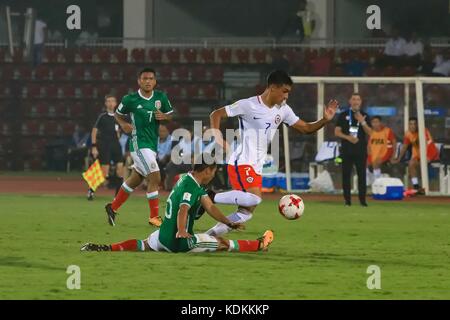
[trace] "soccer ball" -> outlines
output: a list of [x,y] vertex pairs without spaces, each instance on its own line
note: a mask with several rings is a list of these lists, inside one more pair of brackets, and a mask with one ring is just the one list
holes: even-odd
[[279,202],[279,211],[281,215],[285,218],[289,220],[294,220],[299,218],[302,216],[304,209],[304,203],[301,197],[298,196],[294,194],[289,194],[291,195],[286,195],[281,198]]

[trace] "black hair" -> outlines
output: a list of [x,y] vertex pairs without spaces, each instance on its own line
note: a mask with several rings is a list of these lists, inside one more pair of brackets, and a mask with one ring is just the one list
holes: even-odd
[[417,124],[418,120],[417,117],[411,117],[410,116],[409,121],[415,121]]
[[374,119],[378,119],[381,123],[382,119],[381,116],[377,115],[376,115],[372,117],[372,121]]
[[141,69],[139,73],[138,74],[138,78],[140,78],[143,73],[147,73],[150,72],[154,74],[156,77],[156,72],[153,68],[147,67],[142,69]]
[[362,100],[362,97],[360,93],[358,92],[353,92],[351,95],[351,97],[355,96],[359,96]]
[[[194,162],[193,167],[193,171],[197,172],[201,172],[208,168],[213,168],[217,167],[217,163],[212,159],[215,159],[211,157],[207,157],[204,155],[200,155],[201,161],[201,163],[195,163],[196,161]],[[211,163],[205,162],[205,158],[208,158],[213,160]]]
[[288,74],[288,73],[282,70],[275,70],[270,73],[267,78],[267,84],[268,88],[271,84],[279,86],[286,85],[292,86],[293,82],[291,78]]

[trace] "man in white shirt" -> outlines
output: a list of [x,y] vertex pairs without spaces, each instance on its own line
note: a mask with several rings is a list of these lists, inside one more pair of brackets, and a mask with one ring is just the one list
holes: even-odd
[[[213,111],[210,116],[211,129],[215,129],[214,135],[216,143],[228,150],[229,146],[223,139],[220,129],[221,120],[230,117],[239,117],[239,141],[228,162],[228,176],[231,186],[235,190],[216,194],[214,198],[215,203],[238,205],[237,211],[228,217],[231,221],[243,223],[251,219],[253,211],[262,200],[262,170],[269,146],[280,124],[285,123],[301,133],[308,134],[316,132],[333,119],[338,107],[337,100],[331,100],[324,109],[323,118],[315,122],[308,123],[300,119],[286,102],[293,85],[292,80],[285,71],[278,70],[273,72],[268,76],[266,89],[261,95],[240,100],[232,104]],[[222,223],[218,224],[206,232],[211,235],[219,236],[232,230]]]
[[395,27],[392,31],[392,36],[385,45],[384,55],[382,64],[386,66],[389,65],[397,65],[401,62],[401,58],[405,55],[406,44],[406,40],[400,36],[398,31]]
[[47,26],[45,22],[39,17],[38,17],[35,22],[34,33],[34,37],[33,58],[33,62],[35,66],[40,64],[42,61],[44,49],[44,47],[47,35]]
[[418,67],[421,61],[423,54],[424,47],[422,42],[418,39],[418,36],[416,32],[412,32],[409,40],[406,44],[405,48],[406,62],[407,65]]

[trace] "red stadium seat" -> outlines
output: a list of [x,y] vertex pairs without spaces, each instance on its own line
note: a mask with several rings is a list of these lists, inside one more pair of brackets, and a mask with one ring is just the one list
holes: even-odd
[[199,86],[196,84],[189,84],[185,87],[186,97],[188,99],[197,99],[199,96]]
[[223,81],[224,74],[224,70],[223,67],[219,66],[215,66],[210,69],[210,80],[213,81]]
[[83,84],[80,89],[81,98],[93,98],[94,96],[94,86],[91,84]]
[[97,86],[96,85],[97,91],[97,98],[100,99],[101,99],[107,95],[112,93],[112,89],[110,85],[108,84],[102,84]]
[[266,63],[267,59],[267,50],[263,49],[262,49],[256,48],[258,49],[254,49],[252,53],[254,61],[259,64]]
[[31,83],[26,85],[23,92],[23,96],[27,98],[40,98],[41,96],[41,87],[39,84],[33,83]]
[[111,50],[108,48],[99,48],[95,50],[93,57],[93,62],[100,63],[110,63],[111,61]]
[[61,85],[60,89],[62,92],[62,96],[60,96],[58,97],[65,98],[74,98],[75,96],[75,88],[73,85],[69,84],[66,84],[62,86]]
[[186,65],[182,65],[180,66],[179,66],[174,69],[176,78],[179,81],[185,81],[189,80],[189,69]]
[[50,71],[48,66],[44,64],[36,67],[35,72],[35,79],[40,80],[46,80],[50,78]]
[[30,136],[39,134],[39,130],[40,122],[39,122],[36,120],[28,120],[24,122],[23,121],[21,128],[21,135],[26,136]]
[[[58,81],[63,80],[67,80],[68,78],[68,70],[66,66],[62,65],[59,65],[52,69],[52,79]],[[80,65],[79,68],[82,68]]]
[[304,57],[306,61],[308,61],[314,59],[318,57],[318,49],[306,48],[304,52]]
[[46,98],[56,98],[58,95],[58,88],[53,84],[49,84],[44,87],[45,95]]
[[23,62],[23,52],[21,48],[15,48],[14,51],[12,59],[12,62],[16,64],[19,64]]
[[171,63],[179,63],[180,61],[180,50],[177,48],[168,48],[165,53],[166,53],[166,56],[170,64]]
[[65,48],[63,52],[63,58],[61,62],[69,63],[73,63],[75,60],[75,50],[70,48]]
[[187,63],[195,63],[197,62],[197,58],[198,54],[197,50],[193,48],[186,48],[188,49],[183,50],[183,54],[184,58]]
[[62,134],[65,136],[71,136],[73,133],[75,129],[76,123],[72,121],[67,121],[63,123],[62,128]]
[[92,80],[100,81],[103,80],[103,71],[101,67],[97,66],[93,66],[88,69],[91,81]]
[[156,63],[161,63],[162,59],[163,53],[162,49],[156,48],[150,48],[148,51],[149,62]]
[[367,48],[360,48],[358,51],[357,55],[359,60],[363,62],[370,62],[371,56],[371,54]]
[[4,64],[0,69],[0,79],[8,81],[13,79],[14,77],[14,68],[13,66],[8,64]]
[[43,62],[46,63],[56,63],[58,60],[58,51],[56,48],[52,47],[45,47],[44,50]]
[[388,66],[384,68],[382,74],[384,75],[382,76],[388,77],[395,76],[397,73],[397,69],[393,66]]
[[206,84],[208,85],[203,85],[201,88],[202,96],[207,99],[210,100],[217,99],[219,95],[219,91],[216,85],[212,84]]
[[93,61],[93,54],[92,49],[85,47],[83,47],[79,50],[78,55],[80,59],[80,60],[74,62],[86,63],[92,63]]
[[69,105],[68,104],[67,111],[67,117],[71,119],[79,118],[79,117],[83,116],[84,110],[83,105],[81,102],[77,102]]
[[331,72],[333,76],[345,76],[347,75],[344,68],[340,66],[335,66],[332,70]]
[[238,61],[238,63],[245,64],[249,63],[250,55],[249,49],[243,48],[238,48],[240,49],[236,49],[235,53]]
[[86,70],[84,66],[78,65],[80,66],[76,66],[71,70],[72,76],[72,80],[79,81],[86,80],[87,78],[87,74]]
[[373,66],[371,66],[367,68],[365,72],[365,75],[370,77],[379,76],[381,75],[381,73],[379,69]]
[[160,68],[159,68],[157,72],[159,75],[160,80],[171,80],[172,78],[172,68],[170,67],[171,66],[165,65]]
[[399,74],[401,76],[414,76],[417,72],[415,68],[410,66],[407,66],[400,69]]
[[49,120],[51,121],[46,121],[41,123],[39,129],[39,135],[42,136],[53,136],[58,135],[60,130],[58,130],[59,123],[57,121]]
[[31,67],[27,66],[21,66],[16,70],[18,70],[19,76],[18,76],[20,80],[31,80],[32,78],[32,71]]
[[196,66],[192,69],[191,76],[191,80],[194,81],[206,81],[207,79],[207,71],[205,66],[203,65],[198,65],[200,66]]
[[66,118],[68,113],[67,111],[68,107],[68,106],[67,102],[59,102],[57,103],[51,104],[49,108],[49,114],[51,111],[51,117],[58,118]]
[[121,71],[119,66],[117,65],[111,65],[107,67],[106,71],[108,79],[113,80],[121,80]]
[[128,62],[128,53],[127,49],[123,48],[120,49],[112,51],[111,57],[111,61],[115,63],[117,63],[124,64]]
[[218,55],[219,59],[222,64],[227,64],[231,63],[232,56],[232,52],[231,49],[227,48],[221,48],[220,50],[219,48]]
[[182,98],[181,97],[182,95],[182,91],[180,86],[178,85],[169,85],[171,86],[167,86],[163,91],[165,91],[170,101],[171,100]]
[[201,61],[204,63],[214,63],[215,61],[215,53],[214,49],[210,48],[203,48],[201,51],[200,56],[201,54]]
[[115,93],[118,100],[118,102],[120,102],[123,96],[127,95],[128,93],[128,86],[125,84],[120,84],[120,85],[116,87]]
[[177,103],[176,103],[175,107],[174,107],[176,111],[176,114],[182,117],[188,117],[190,113],[190,111],[189,104],[185,101],[181,101]]
[[145,50],[141,48],[134,48],[131,53],[131,58],[132,62],[139,63],[144,63],[145,61]]
[[136,66],[132,65],[126,65],[122,70],[122,79],[125,81],[130,81],[136,79],[137,79],[138,70]]

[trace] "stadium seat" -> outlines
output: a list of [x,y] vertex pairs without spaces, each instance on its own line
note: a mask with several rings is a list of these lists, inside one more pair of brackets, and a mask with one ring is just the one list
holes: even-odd
[[11,124],[7,122],[0,122],[0,134],[3,136],[10,136],[12,135],[12,131]]
[[393,66],[388,66],[384,68],[382,72],[382,75],[386,77],[391,77],[396,75],[397,73],[397,69]]
[[15,64],[19,64],[23,62],[23,52],[21,48],[14,48],[12,59],[12,62]]
[[207,80],[207,76],[206,67],[203,65],[199,65],[192,68],[191,76],[191,80],[194,81],[203,81]]
[[62,60],[57,59],[61,62],[68,63],[73,63],[75,60],[75,50],[71,48],[67,48],[63,50],[63,55]]
[[103,71],[107,73],[107,78],[110,80],[121,80],[121,71],[119,66],[117,65],[110,65]]
[[177,48],[167,48],[165,52],[167,59],[169,63],[179,63],[180,61],[180,50]]
[[214,49],[210,48],[203,48],[201,51],[200,56],[201,54],[201,61],[204,63],[214,63],[215,61],[215,53]]
[[94,51],[93,60],[93,62],[98,63],[110,63],[111,61],[111,50],[108,48],[99,48]]
[[165,91],[169,100],[174,100],[178,99],[182,97],[182,90],[180,86],[175,84],[176,85],[170,85],[163,89],[164,93]]
[[72,80],[79,81],[86,80],[86,71],[84,67],[85,66],[75,66],[72,70]]
[[176,114],[180,116],[181,117],[188,117],[190,113],[190,111],[189,104],[185,101],[181,101],[174,104],[175,111],[176,109]]
[[39,127],[39,135],[42,136],[53,136],[58,135],[59,131],[62,131],[57,129],[60,129],[58,128],[60,124],[59,122],[52,120],[49,121],[46,121],[41,123]]
[[31,80],[32,78],[32,71],[31,67],[27,66],[21,66],[16,70],[18,71],[18,75],[17,78],[21,80]]
[[124,84],[121,84],[116,87],[115,93],[118,100],[119,101],[121,101],[122,97],[128,94],[128,85]]
[[402,76],[413,76],[417,73],[415,68],[410,66],[406,66],[402,68],[401,68],[399,72],[399,75]]
[[131,52],[131,61],[135,63],[144,63],[145,61],[145,50],[141,48],[133,48]]
[[104,83],[96,86],[97,92],[97,99],[103,99],[107,94],[111,94],[112,93],[112,89],[110,85]]
[[[66,80],[68,79],[68,70],[66,66],[62,65],[59,65],[52,69],[52,79],[57,81]],[[81,66],[77,66],[78,68],[82,68]]]
[[218,57],[221,63],[223,64],[227,64],[231,63],[232,56],[232,52],[231,49],[227,48],[220,48],[218,52]]
[[99,81],[103,80],[103,71],[101,67],[97,66],[93,66],[93,67],[88,68],[89,75],[89,79],[92,80]]
[[169,65],[165,65],[163,66],[157,70],[158,76],[160,79],[161,80],[172,80],[172,69]]
[[21,135],[26,136],[31,136],[39,134],[39,130],[40,122],[36,120],[28,120],[24,122],[23,121],[21,128]]
[[132,79],[136,79],[137,78],[138,70],[136,66],[132,65],[125,65],[124,69],[123,67],[122,70],[122,78],[123,80],[128,81]]
[[162,59],[163,53],[162,49],[156,48],[150,48],[148,51],[149,62],[156,63],[161,63]]
[[71,119],[79,118],[84,116],[84,108],[82,103],[78,101],[67,106],[67,117]]
[[254,49],[252,53],[254,61],[259,64],[266,63],[267,61],[267,50],[263,49],[262,49],[256,48],[258,49]]
[[365,75],[370,77],[379,76],[380,76],[381,73],[379,69],[373,66],[369,66],[365,71]]
[[50,77],[50,71],[48,66],[44,64],[37,66],[35,70],[34,71],[34,78],[38,80],[48,80]]
[[223,81],[224,74],[224,70],[222,66],[215,66],[210,69],[209,68],[210,74],[210,80],[213,81],[219,82]]
[[58,97],[61,98],[74,98],[75,96],[75,87],[71,84],[64,84],[66,85],[62,85],[59,89],[59,92]]
[[197,84],[193,83],[192,83],[185,86],[186,98],[189,99],[197,99],[199,96],[199,87]]
[[83,84],[80,88],[80,97],[86,99],[93,98],[94,96],[94,88],[93,84]]
[[366,48],[360,48],[358,51],[357,55],[359,60],[363,62],[371,63],[370,62],[371,59],[371,55],[370,51]]
[[318,57],[318,51],[317,49],[307,48],[304,51],[304,57],[305,61],[309,61]]
[[81,63],[88,64],[93,62],[93,53],[91,48],[86,47],[82,47],[77,53],[75,57],[75,62]]
[[185,81],[189,80],[190,73],[189,69],[186,65],[182,65],[180,66],[179,66],[174,69],[175,73],[176,80],[181,81]]
[[333,67],[331,72],[333,76],[345,76],[347,75],[344,68],[340,66],[337,66]]
[[13,79],[14,77],[14,69],[13,65],[5,64],[0,68],[0,80],[3,80],[8,81]]
[[39,84],[33,83],[29,83],[24,87],[24,91],[22,92],[22,96],[25,98],[40,98],[41,96],[41,87]]
[[44,86],[45,97],[50,99],[57,98],[58,94],[58,89],[56,85],[52,84],[49,84]]
[[183,50],[183,54],[184,60],[188,63],[195,63],[197,62],[197,58],[198,54],[197,50],[193,48],[187,48]]
[[336,60],[337,63],[341,64],[345,64],[349,63],[352,58],[352,53],[350,49],[346,48],[343,48],[339,50],[338,57]]
[[238,63],[243,64],[247,64],[249,63],[250,55],[249,49],[243,48],[238,48],[240,49],[236,49],[235,53]]
[[201,89],[202,95],[203,97],[209,100],[217,99],[219,95],[219,91],[216,85],[212,84],[205,84],[207,85],[202,85],[200,91]]
[[121,48],[119,49],[113,50],[111,53],[111,62],[115,63],[124,64],[128,62],[128,52],[126,48]]

